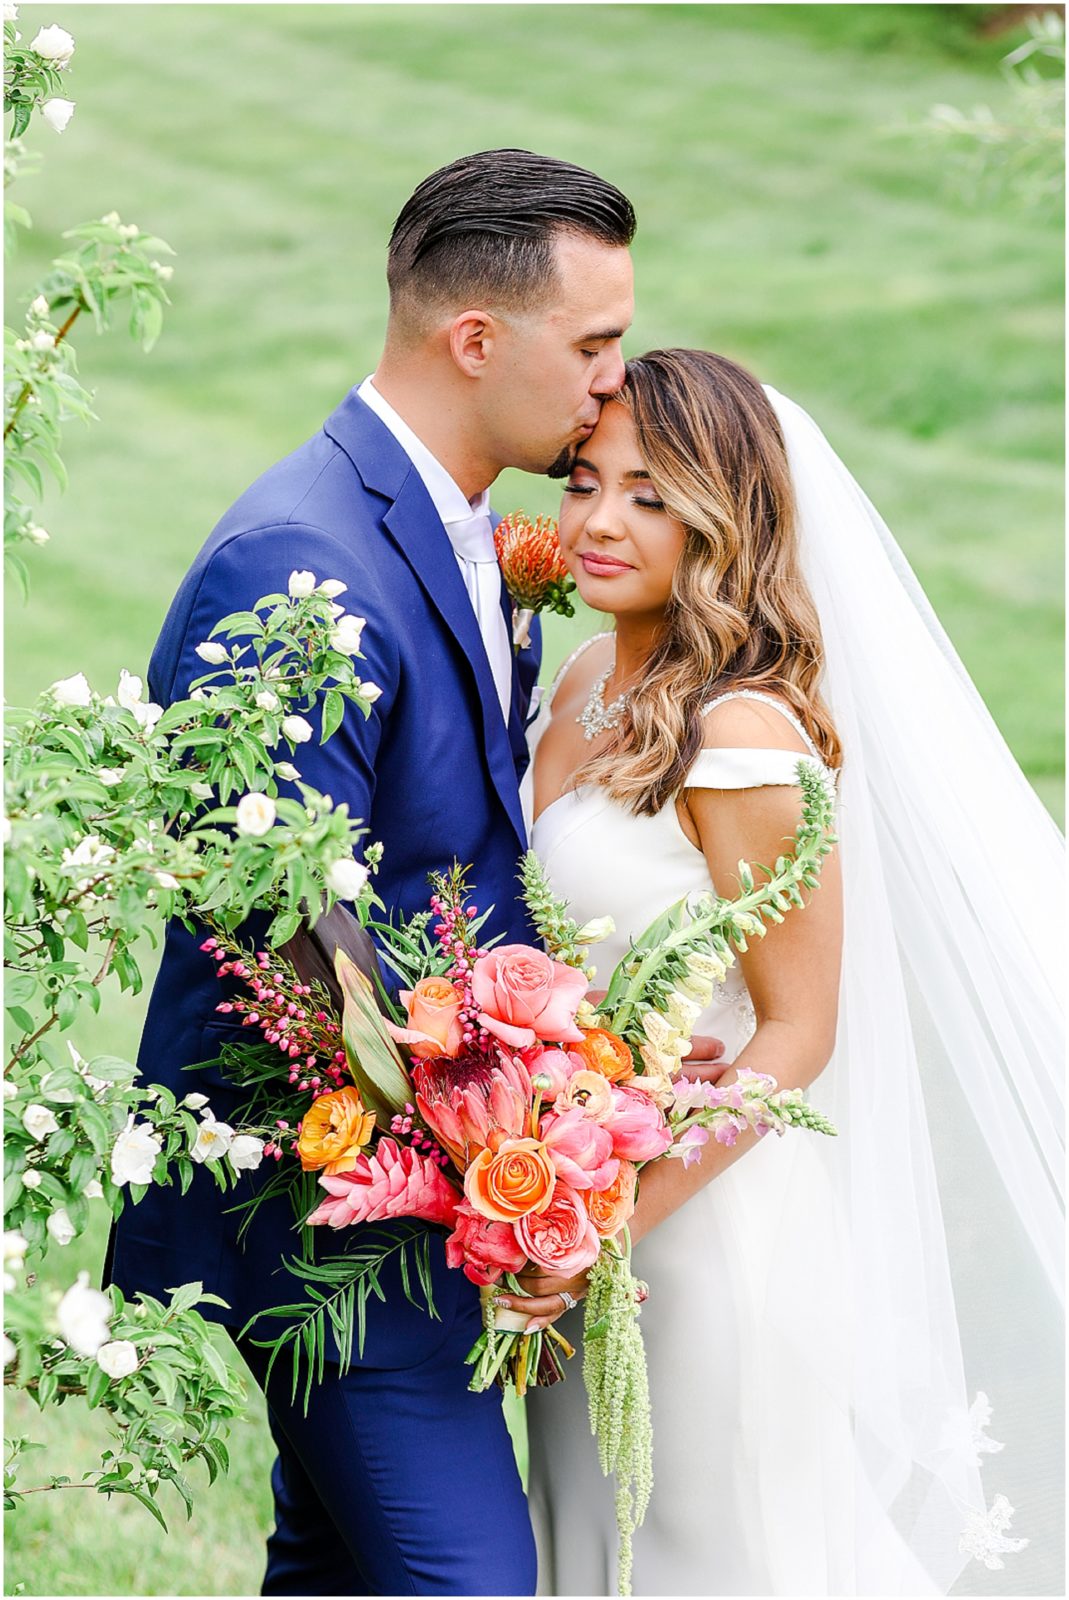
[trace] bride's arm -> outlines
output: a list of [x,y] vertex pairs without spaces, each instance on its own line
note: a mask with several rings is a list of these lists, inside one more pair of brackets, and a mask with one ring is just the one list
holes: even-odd
[[[769,926],[765,939],[755,939],[739,959],[758,1023],[753,1037],[719,1081],[722,1086],[734,1081],[738,1065],[773,1075],[781,1088],[806,1087],[819,1075],[831,1055],[835,1035],[841,947],[841,877],[836,854],[826,857],[818,890],[808,895],[805,910],[793,909],[782,924]],[[771,863],[785,850],[797,826],[799,802],[796,788],[778,786],[735,790],[688,790],[688,808],[715,884],[722,894],[738,893],[737,865],[740,860]],[[633,1242],[640,1239],[755,1145],[759,1136],[748,1130],[730,1147],[709,1139],[700,1160],[685,1168],[681,1161],[660,1159],[644,1167],[635,1214],[629,1225]],[[585,1291],[585,1275],[566,1281],[531,1275],[522,1278],[524,1289],[545,1303],[529,1307],[542,1325],[560,1315],[559,1293],[565,1288],[578,1299]],[[802,1130],[791,1130],[786,1138],[816,1137]]]

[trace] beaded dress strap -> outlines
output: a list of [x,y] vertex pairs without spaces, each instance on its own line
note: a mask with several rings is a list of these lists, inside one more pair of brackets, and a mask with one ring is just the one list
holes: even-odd
[[814,758],[822,767],[825,765],[823,757],[799,718],[774,697],[761,691],[744,689],[739,689],[721,694],[702,706],[700,715],[704,715],[718,705],[734,699],[752,699],[768,705],[777,711],[792,724]]
[[548,707],[565,675],[580,656],[592,645],[602,639],[612,637],[611,631],[604,631],[584,641],[571,653],[558,670],[552,682],[543,699],[542,704]]

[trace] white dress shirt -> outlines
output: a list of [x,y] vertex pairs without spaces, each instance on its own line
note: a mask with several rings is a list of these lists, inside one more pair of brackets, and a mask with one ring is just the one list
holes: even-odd
[[387,427],[416,468],[442,522],[457,559],[479,627],[504,719],[508,722],[512,691],[512,646],[501,604],[501,576],[494,548],[488,489],[469,502],[456,482],[402,418],[376,390],[369,375],[358,388],[358,395]]

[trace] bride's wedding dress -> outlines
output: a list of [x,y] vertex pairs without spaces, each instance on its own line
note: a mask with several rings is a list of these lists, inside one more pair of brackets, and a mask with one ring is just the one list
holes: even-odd
[[[655,1443],[655,1489],[646,1521],[635,1537],[634,1592],[639,1595],[832,1593],[850,1586],[844,1522],[827,1525],[827,1511],[852,1493],[847,1398],[812,1383],[790,1355],[804,1325],[812,1338],[837,1338],[838,1286],[827,1184],[809,1133],[766,1138],[636,1246],[633,1268],[651,1287],[642,1325],[648,1360]],[[654,817],[634,815],[591,785],[549,804],[533,826],[532,844],[577,921],[611,913],[617,932],[590,952],[603,980],[656,915],[684,895],[712,887],[704,856],[684,833],[671,803]],[[565,1383],[531,1395],[527,1407],[530,1448],[529,1497],[539,1550],[540,1593],[563,1595],[614,1593],[617,1543],[612,1488],[600,1472],[577,1370]],[[819,756],[798,721],[775,698],[757,695],[788,718],[798,734],[799,749],[704,749],[695,759],[686,787],[742,788],[794,783],[799,755]],[[754,1012],[738,965],[734,966],[695,1029],[723,1040],[728,1061],[735,1059],[755,1031]],[[781,1328],[764,1314],[768,1277],[789,1272],[804,1235],[808,1261],[821,1267],[819,1296],[801,1283],[791,1327]],[[775,1418],[778,1450],[758,1452],[753,1426],[759,1412]],[[559,1324],[578,1345],[582,1311]],[[814,1263],[813,1244],[826,1237],[828,1246]],[[793,1210],[784,1209],[789,1184]]]

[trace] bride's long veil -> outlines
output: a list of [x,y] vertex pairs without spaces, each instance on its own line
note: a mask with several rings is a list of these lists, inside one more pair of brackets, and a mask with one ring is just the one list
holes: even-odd
[[[1061,1466],[1063,1250],[1062,1040],[1060,1018],[1062,859],[1060,836],[1020,771],[885,525],[804,410],[769,389],[784,436],[797,500],[802,563],[820,615],[827,657],[824,689],[844,745],[840,823],[846,930],[839,1033],[835,1057],[811,1093],[840,1127],[841,1139],[818,1141],[839,1243],[834,1283],[807,1282],[793,1250],[806,1235],[806,1219],[785,1218],[783,1261],[769,1276],[767,1323],[844,1424],[826,1451],[822,1516],[841,1523],[828,1537],[827,1593],[910,1595],[943,1592],[1063,1593]],[[791,1424],[771,1406],[762,1413],[761,1457],[774,1459]],[[814,1313],[798,1319],[799,1295],[808,1296]]]

